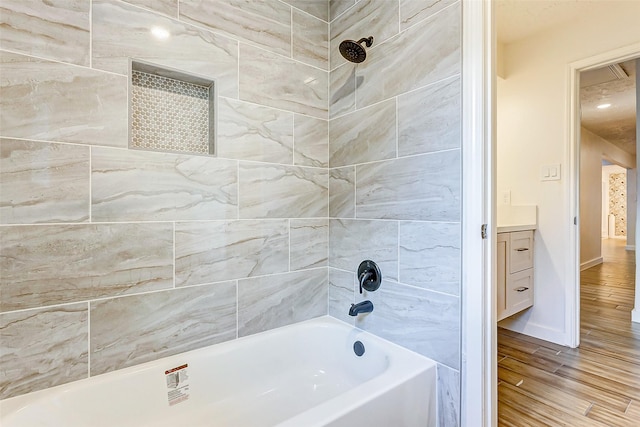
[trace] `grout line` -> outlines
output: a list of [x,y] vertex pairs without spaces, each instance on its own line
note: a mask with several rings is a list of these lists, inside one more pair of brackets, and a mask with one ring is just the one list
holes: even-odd
[[87,301],[87,378],[91,378],[91,312],[90,310],[91,306],[90,301]]
[[239,280],[235,280],[236,296],[236,339],[239,338]]
[[400,280],[400,221],[397,221],[397,260],[396,258],[397,266],[397,274],[396,276],[399,283],[401,283]]
[[397,95],[395,98],[395,143],[396,159],[400,157],[399,148],[399,100]]
[[296,134],[295,130],[296,120],[296,113],[292,114],[292,156],[291,163],[292,165],[296,165],[296,159],[295,161],[296,153],[296,147],[295,149],[296,143]]
[[89,10],[89,68],[93,69],[93,42],[94,38],[93,29],[93,1],[90,1]]
[[88,219],[88,223],[93,223],[92,202],[92,184],[93,186],[92,177],[92,159],[93,155],[92,150],[92,146],[89,146],[89,177],[88,181],[89,187],[88,214],[89,212]]
[[296,111],[288,110],[276,107],[269,105],[261,104],[247,100],[243,99],[234,98],[222,95],[218,95],[218,99],[223,99],[229,101],[242,103],[271,110],[278,111],[290,114],[294,114],[302,116],[319,120],[323,120],[328,122],[331,119],[325,118],[310,115],[306,113],[301,113]]
[[293,8],[291,5],[289,5],[290,9],[290,58],[293,59],[294,57],[294,45],[293,47],[294,41],[294,32],[293,27],[294,25]]
[[287,219],[288,223],[288,271],[291,272],[291,218]]

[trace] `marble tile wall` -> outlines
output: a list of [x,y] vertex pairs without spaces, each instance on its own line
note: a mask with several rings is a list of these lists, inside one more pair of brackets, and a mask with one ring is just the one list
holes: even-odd
[[[46,0],[6,0],[0,4],[0,328],[0,400],[110,371],[326,314],[328,310],[329,181],[328,70],[329,1],[325,0]],[[143,151],[128,149],[127,86],[129,57],[215,79],[218,96],[217,152],[215,157]],[[154,38],[153,29],[163,29],[167,38]]]
[[[460,316],[460,1],[388,0],[97,0],[20,2],[8,0],[2,2],[0,33],[0,293],[0,367],[7,375],[0,384],[1,399],[118,369],[159,357],[243,336],[327,313],[437,360],[440,426],[459,424]],[[215,79],[218,86],[218,156],[214,157],[127,150],[127,78],[129,58],[135,58]],[[379,262],[385,280],[379,292],[362,295],[356,292],[356,268],[365,257]],[[373,35],[375,40],[364,64],[345,63],[336,51],[340,40]],[[346,314],[350,304],[365,298],[373,300],[375,311],[356,320]],[[150,30],[157,25],[170,35],[156,40]],[[175,331],[177,320],[189,326],[189,333]]]
[[[438,424],[443,427],[460,425],[460,309],[461,248],[460,227],[461,205],[461,134],[460,125],[461,93],[460,84],[461,62],[461,2],[420,0],[330,0],[329,137],[329,314],[438,361]],[[380,266],[384,280],[379,291],[358,293],[356,273],[358,264],[364,259],[373,259]],[[367,59],[361,64],[346,63],[337,53],[337,45],[344,39],[356,39],[374,36],[374,45],[367,50]],[[366,299],[373,301],[374,312],[353,318],[346,315],[350,304]]]

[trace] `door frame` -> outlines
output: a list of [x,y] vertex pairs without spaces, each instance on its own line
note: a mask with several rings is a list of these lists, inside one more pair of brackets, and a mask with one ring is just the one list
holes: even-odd
[[[565,212],[569,212],[568,224],[572,224],[567,228],[569,245],[568,264],[572,267],[567,269],[566,281],[571,284],[567,297],[566,316],[565,321],[570,347],[579,347],[580,339],[580,231],[580,213],[579,209],[580,197],[580,189],[579,185],[580,171],[580,72],[602,67],[614,63],[626,61],[640,56],[640,42],[629,45],[570,63],[567,69],[567,96],[568,114],[567,121],[569,125],[567,130],[569,169],[567,183],[568,205]],[[636,260],[638,256],[636,251]]]
[[[462,2],[462,168],[461,173],[462,195],[461,250],[462,256],[461,299],[461,399],[460,416],[462,426],[492,427],[497,423],[497,337],[495,285],[495,125],[495,48],[494,5],[492,1],[467,0]],[[480,235],[483,223],[486,227],[485,238]]]

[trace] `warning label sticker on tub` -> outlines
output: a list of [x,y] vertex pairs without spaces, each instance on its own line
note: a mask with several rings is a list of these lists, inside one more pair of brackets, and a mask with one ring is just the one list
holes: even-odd
[[189,377],[187,372],[188,364],[182,365],[165,371],[167,390],[167,392],[169,407],[189,399]]

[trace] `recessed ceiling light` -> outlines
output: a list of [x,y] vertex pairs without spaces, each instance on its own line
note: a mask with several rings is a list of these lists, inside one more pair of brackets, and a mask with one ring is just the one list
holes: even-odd
[[605,109],[611,107],[611,104],[609,103],[605,103],[598,105],[597,108],[600,109]]
[[168,38],[169,38],[170,34],[168,30],[164,29],[165,28],[155,26],[151,28],[151,34],[156,38],[160,40],[164,40]]

